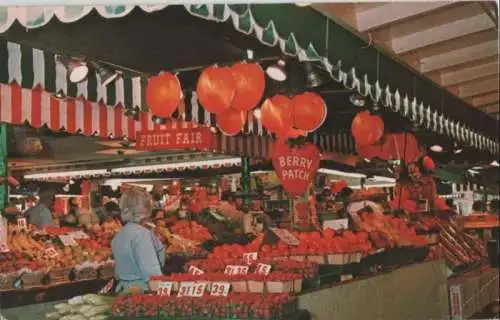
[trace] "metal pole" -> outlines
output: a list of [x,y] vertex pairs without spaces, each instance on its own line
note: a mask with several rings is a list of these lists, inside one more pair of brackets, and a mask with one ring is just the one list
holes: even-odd
[[0,212],[4,209],[8,203],[8,188],[9,184],[8,180],[7,153],[7,124],[0,124],[0,176],[2,179],[3,183],[0,184]]
[[248,157],[242,157],[241,160],[241,188],[243,195],[244,193],[243,200],[243,207],[249,210],[251,205],[250,188],[250,158]]

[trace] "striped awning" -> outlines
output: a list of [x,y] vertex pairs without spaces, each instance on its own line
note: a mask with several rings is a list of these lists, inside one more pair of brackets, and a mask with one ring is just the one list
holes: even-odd
[[[122,105],[108,106],[101,102],[92,102],[82,98],[76,99],[57,99],[50,93],[40,88],[28,89],[23,88],[15,82],[9,85],[0,84],[0,122],[9,123],[19,125],[26,122],[36,128],[46,125],[50,129],[57,132],[63,130],[73,134],[81,134],[87,136],[98,136],[102,138],[107,138],[135,140],[136,132],[143,130],[159,130],[167,128],[185,128],[201,126],[211,126],[212,122],[195,120],[204,112],[194,108],[187,109],[184,104],[179,107],[184,116],[179,118],[174,118],[166,125],[160,125],[153,122],[151,113],[140,112],[138,122],[131,117],[125,116]],[[273,139],[270,135],[244,134],[231,137],[221,134],[217,134],[212,149],[216,152],[267,159],[271,158]],[[313,139],[322,152],[334,152],[351,154],[355,153],[355,146],[349,134],[326,135],[313,133]],[[249,120],[250,126],[256,123]],[[257,128],[262,125],[258,124]],[[186,101],[189,97],[185,97]]]
[[[455,119],[444,113],[442,106],[429,105],[424,97],[413,96],[405,90],[402,84],[389,81],[385,83],[380,83],[378,69],[375,74],[363,72],[359,67],[360,61],[349,66],[350,57],[339,58],[346,50],[335,48],[340,40],[335,38],[341,27],[313,10],[306,11],[292,6],[203,4],[184,6],[190,14],[207,20],[219,22],[231,22],[236,30],[245,34],[254,36],[265,45],[274,47],[279,46],[284,54],[297,57],[301,60],[319,61],[335,81],[382,105],[393,113],[398,113],[416,125],[441,135],[447,136],[458,144],[471,147],[497,156],[500,152],[499,140],[483,133],[484,128],[475,123],[465,123],[467,119]],[[89,80],[77,86],[66,83],[64,71],[54,58],[39,52],[32,54],[25,48],[26,54],[20,64],[10,63],[6,73],[11,81],[22,73],[18,69],[43,64],[45,87],[50,93],[66,87],[69,96],[87,93],[87,100],[99,102],[102,98],[105,104],[112,105],[122,102],[127,106],[144,105],[143,98],[144,79],[137,78],[125,79],[104,89],[97,85],[98,75],[91,75]],[[5,31],[16,21],[27,28],[36,28],[44,26],[54,17],[65,23],[77,21],[95,9],[103,18],[117,18],[125,16],[134,9],[133,5],[110,5],[106,6],[36,7],[0,7],[0,32]],[[148,13],[164,9],[167,5],[144,5],[139,7]],[[27,79],[15,79],[24,86],[25,82],[42,81],[34,76],[38,72],[32,72],[32,76]],[[11,44],[8,52],[22,51]],[[301,18],[300,27],[290,21]],[[6,50],[0,49],[0,58]],[[19,55],[7,59],[14,61]],[[376,52],[377,62],[381,53]],[[1,69],[0,76],[4,73]]]

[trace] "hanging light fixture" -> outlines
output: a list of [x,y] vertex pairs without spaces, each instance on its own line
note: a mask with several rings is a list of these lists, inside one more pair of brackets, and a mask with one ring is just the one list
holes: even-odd
[[323,80],[319,74],[315,69],[314,71],[314,66],[311,62],[307,61],[303,63],[305,64],[304,65],[306,77],[306,87],[311,88],[315,88],[320,86],[323,84]]
[[287,78],[287,74],[285,68],[286,64],[284,60],[280,59],[274,64],[266,68],[266,74],[272,79],[278,82],[284,82]]
[[357,93],[353,93],[349,98],[350,103],[357,107],[364,107],[366,103],[365,98],[359,94]]
[[435,144],[436,145],[432,145],[430,148],[431,151],[438,153],[443,152],[444,149],[443,148],[441,145]]
[[67,70],[70,82],[74,83],[78,83],[84,81],[87,77],[89,72],[89,68],[86,62],[82,60],[77,59],[61,55],[57,56],[57,60],[64,65]]
[[101,82],[101,85],[105,87],[111,83],[116,80],[119,74],[115,71],[112,71],[105,67],[94,61],[91,64],[98,74]]
[[453,153],[455,154],[459,154],[463,152],[463,148],[456,144],[454,146]]
[[156,124],[160,125],[164,125],[166,122],[166,118],[164,118],[153,115],[152,117],[152,121]]
[[53,94],[53,96],[55,99],[62,100],[66,98],[66,97],[65,93],[61,90],[60,89],[57,93]]
[[139,119],[140,112],[140,108],[137,106],[136,106],[132,108],[127,108],[124,112],[124,114],[125,116],[134,118],[134,120],[138,121]]

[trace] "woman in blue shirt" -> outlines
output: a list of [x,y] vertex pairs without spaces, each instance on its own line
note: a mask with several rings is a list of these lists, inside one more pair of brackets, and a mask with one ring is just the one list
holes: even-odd
[[135,287],[147,291],[156,291],[154,282],[150,282],[150,276],[161,275],[165,260],[165,252],[163,244],[160,241],[153,233],[140,224],[145,221],[150,217],[151,211],[151,203],[149,197],[145,191],[133,188],[123,192],[120,202],[121,218],[124,226],[111,242],[112,250],[115,261],[115,276],[118,283],[116,291],[118,292],[127,290]]

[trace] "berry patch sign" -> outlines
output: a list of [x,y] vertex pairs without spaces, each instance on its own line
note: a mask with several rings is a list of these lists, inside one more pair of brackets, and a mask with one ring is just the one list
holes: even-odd
[[291,194],[296,195],[300,195],[304,193],[313,180],[319,167],[320,159],[320,153],[318,149],[314,144],[308,143],[301,145],[290,147],[285,140],[279,140],[275,143],[272,159],[273,166],[282,183],[285,190]]

